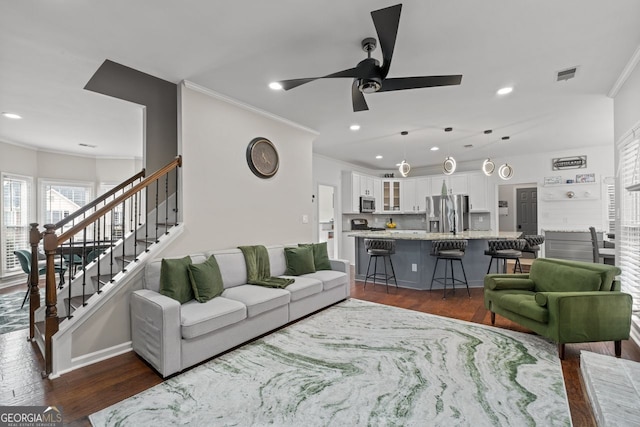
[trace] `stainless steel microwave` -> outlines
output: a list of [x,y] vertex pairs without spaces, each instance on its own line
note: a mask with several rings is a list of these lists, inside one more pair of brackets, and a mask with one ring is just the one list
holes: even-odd
[[363,213],[371,213],[375,212],[375,198],[371,197],[361,196],[360,199],[360,212]]

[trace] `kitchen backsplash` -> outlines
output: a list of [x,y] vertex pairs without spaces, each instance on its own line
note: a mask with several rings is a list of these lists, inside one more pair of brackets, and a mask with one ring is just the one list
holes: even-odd
[[[393,214],[384,215],[378,214],[346,214],[342,215],[343,222],[342,226],[344,231],[351,231],[351,219],[356,218],[366,218],[370,227],[384,227],[391,217],[397,225],[397,229],[403,230],[427,230],[428,223],[425,220],[425,214],[398,214],[394,216]],[[486,231],[490,230],[490,213],[470,213],[470,230]]]

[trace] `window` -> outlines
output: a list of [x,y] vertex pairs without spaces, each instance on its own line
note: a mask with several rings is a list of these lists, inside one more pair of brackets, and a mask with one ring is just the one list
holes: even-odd
[[29,224],[31,219],[32,178],[28,177],[6,174],[1,174],[3,196],[2,199],[2,223],[1,236],[2,246],[1,250],[2,268],[2,273],[20,270],[20,265],[13,253],[14,250],[30,248],[29,237]]
[[40,185],[42,202],[40,207],[41,211],[42,225],[49,224],[55,224],[91,201],[93,194],[93,183],[58,182],[42,180]]
[[633,297],[633,323],[640,327],[640,191],[626,191],[626,187],[640,182],[640,139],[629,136],[618,145],[619,191],[619,210],[620,214],[619,229],[616,233],[616,244],[619,248],[619,258],[616,262],[622,270],[621,279],[623,291],[630,293]]

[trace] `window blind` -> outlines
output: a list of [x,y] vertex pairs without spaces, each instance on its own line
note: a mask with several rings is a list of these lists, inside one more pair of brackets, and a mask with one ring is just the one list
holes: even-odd
[[3,273],[21,269],[19,262],[13,253],[14,250],[23,249],[30,249],[29,234],[29,224],[31,216],[32,179],[29,177],[24,177],[6,174],[2,174],[1,178],[3,195],[2,200],[2,216],[1,241],[2,269]]
[[619,248],[619,258],[617,263],[622,270],[621,278],[622,290],[633,295],[633,322],[636,327],[640,327],[640,192],[626,190],[627,187],[640,182],[640,139],[634,135],[626,138],[618,145],[619,173],[618,177],[619,187],[619,206],[620,212],[619,229],[616,233],[616,244]]

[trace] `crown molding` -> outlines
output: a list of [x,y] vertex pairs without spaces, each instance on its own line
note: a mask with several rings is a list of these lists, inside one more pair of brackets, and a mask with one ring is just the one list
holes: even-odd
[[50,149],[39,147],[25,143],[0,139],[0,144],[6,144],[37,152],[69,156],[102,160],[130,160],[139,161],[143,160],[142,157],[133,156],[110,156],[108,155],[104,156],[87,154],[60,150]]
[[611,98],[615,98],[621,88],[635,69],[640,61],[640,46],[638,46],[619,76],[607,95],[607,96]]
[[250,105],[225,95],[187,80],[184,80],[180,83],[185,87],[192,90],[197,91],[213,98],[215,98],[243,109],[263,116],[304,131],[315,135],[319,135],[319,132],[315,130],[302,125],[274,114]]

